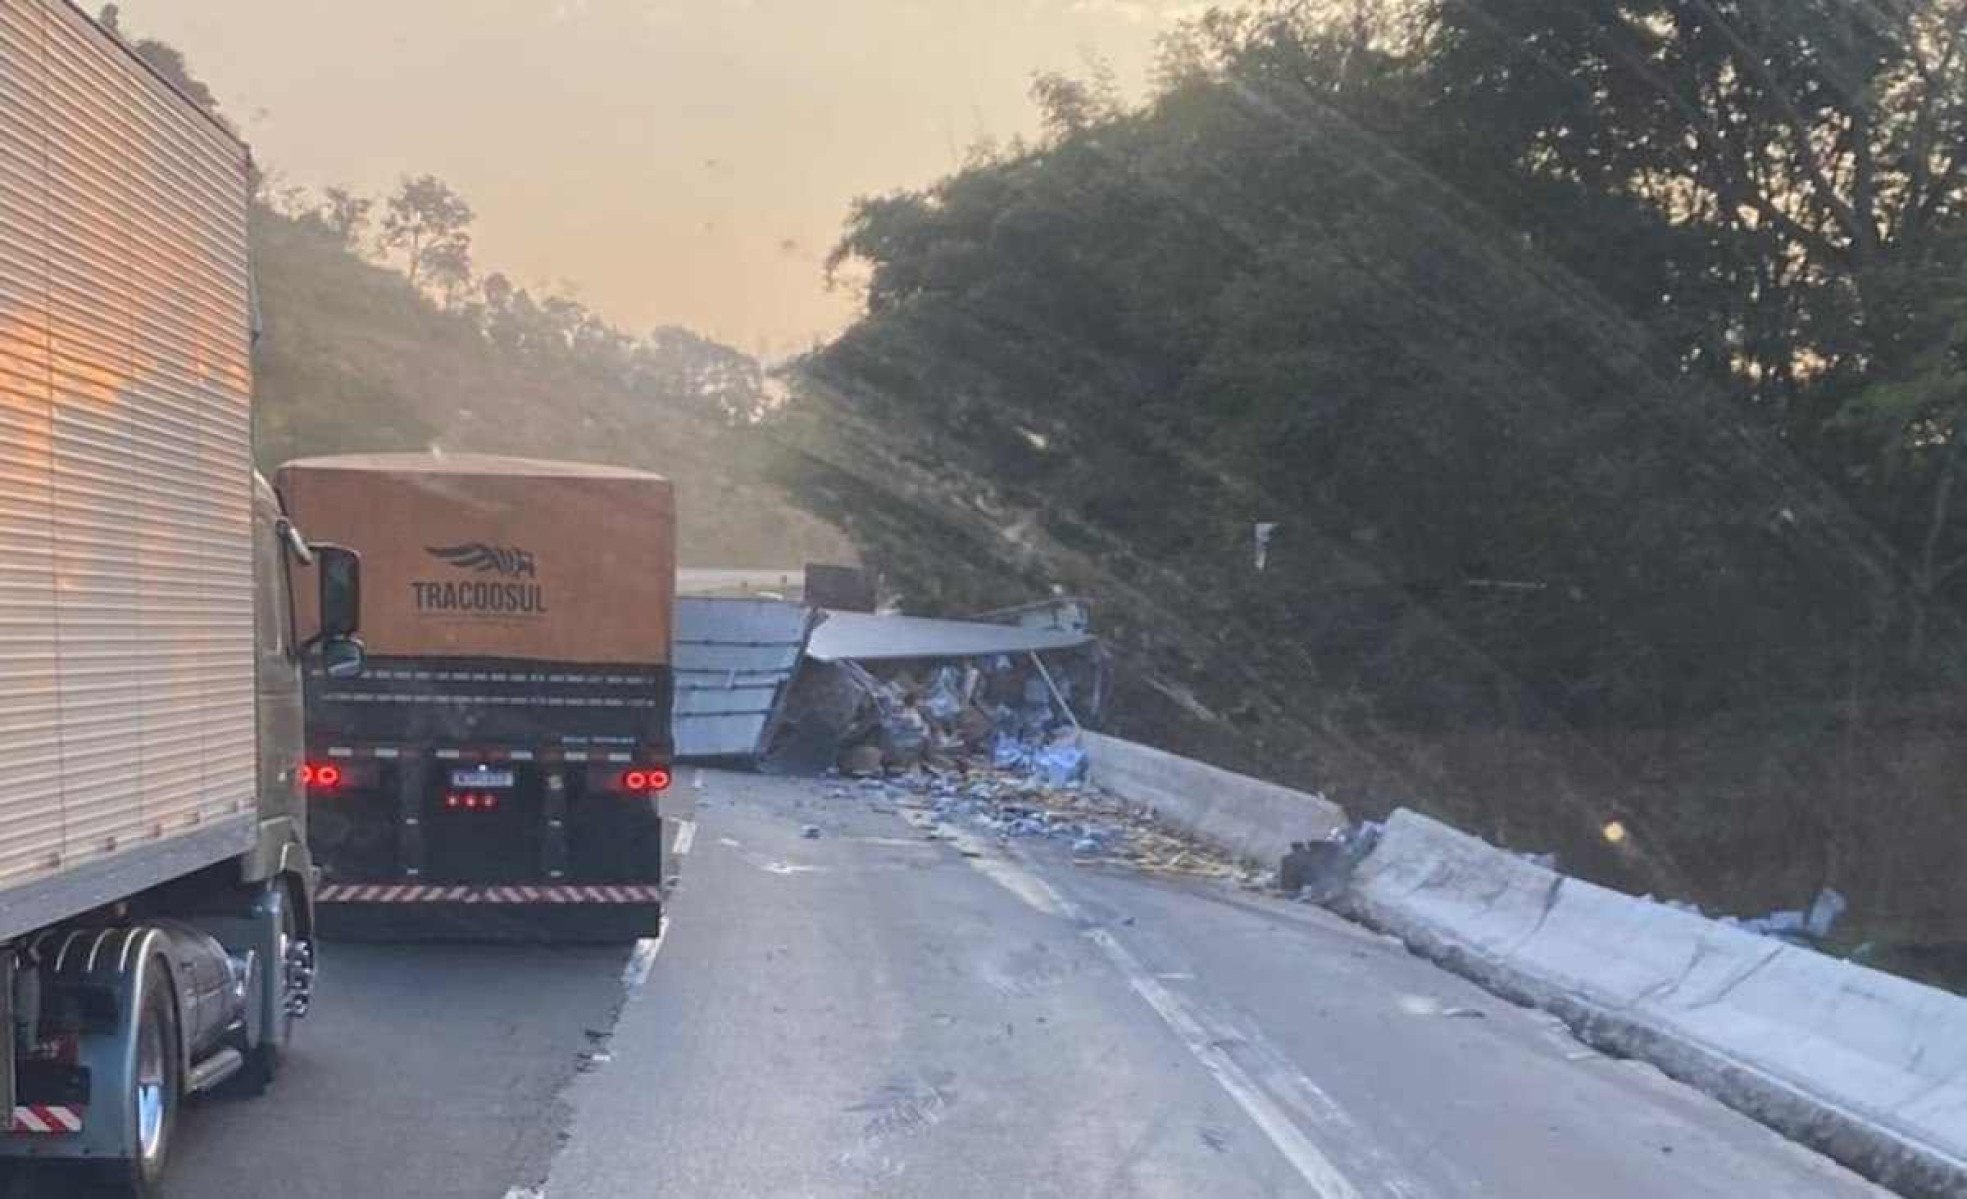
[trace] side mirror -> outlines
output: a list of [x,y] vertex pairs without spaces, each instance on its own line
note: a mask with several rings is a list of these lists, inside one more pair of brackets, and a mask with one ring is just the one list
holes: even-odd
[[317,566],[319,590],[319,635],[326,642],[350,639],[360,629],[361,587],[361,561],[359,553],[340,546],[321,544],[313,546]]
[[325,641],[321,648],[323,668],[327,676],[332,679],[344,679],[356,677],[362,673],[365,663],[365,648],[359,640],[348,637],[337,637]]

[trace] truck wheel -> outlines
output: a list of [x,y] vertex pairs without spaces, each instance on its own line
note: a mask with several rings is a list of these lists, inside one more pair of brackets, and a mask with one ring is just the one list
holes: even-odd
[[297,920],[284,892],[280,895],[280,925],[275,944],[275,958],[264,967],[264,985],[277,988],[278,1013],[272,1024],[263,1030],[258,1043],[247,1047],[244,1066],[235,1078],[237,1092],[250,1096],[260,1096],[271,1086],[293,1034],[296,1015],[296,989],[303,985],[297,978],[293,958],[301,944],[297,935]]
[[130,1094],[126,1098],[134,1140],[131,1157],[110,1164],[110,1182],[115,1189],[136,1199],[147,1199],[158,1194],[173,1139],[182,1092],[180,1035],[165,962],[161,957],[153,960],[145,973],[139,999],[135,1072]]

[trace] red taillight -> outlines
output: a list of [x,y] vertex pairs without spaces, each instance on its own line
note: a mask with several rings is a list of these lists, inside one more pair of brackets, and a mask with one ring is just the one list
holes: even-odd
[[299,779],[304,787],[317,790],[331,790],[340,786],[344,778],[342,767],[331,763],[303,763],[298,770]]
[[661,791],[670,787],[671,775],[669,769],[658,767],[636,768],[625,771],[619,776],[618,787],[622,792],[635,794]]

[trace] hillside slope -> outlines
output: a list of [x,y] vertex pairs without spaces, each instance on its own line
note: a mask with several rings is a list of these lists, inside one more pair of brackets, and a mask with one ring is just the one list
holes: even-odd
[[[1902,944],[1967,943],[1967,889],[1957,868],[1967,767],[1966,638],[1951,605],[1921,603],[1896,548],[1775,431],[1750,418],[1660,333],[1611,300],[1607,288],[1306,88],[1295,72],[1274,83],[1263,54],[1089,125],[1065,110],[1046,144],[976,164],[927,189],[864,201],[837,256],[868,271],[867,315],[804,366],[801,398],[785,411],[786,476],[808,503],[849,529],[915,608],[984,609],[1053,585],[1093,598],[1120,663],[1116,732],[1330,795],[1362,817],[1417,806],[1511,848],[1555,851],[1571,872],[1741,913],[1804,905],[1824,885],[1850,898],[1853,935]],[[1628,204],[1620,220],[1660,232]]]
[[259,208],[253,236],[263,331],[256,352],[259,457],[265,467],[301,455],[367,450],[477,451],[615,463],[658,471],[674,480],[678,492],[681,554],[685,565],[783,567],[814,560],[852,561],[854,551],[834,528],[792,507],[782,492],[762,478],[760,437],[748,427],[724,425],[688,396],[662,393],[656,386],[631,387],[604,371],[584,369],[577,353],[533,357],[498,346],[463,314],[441,310],[394,271],[360,259],[318,224]]

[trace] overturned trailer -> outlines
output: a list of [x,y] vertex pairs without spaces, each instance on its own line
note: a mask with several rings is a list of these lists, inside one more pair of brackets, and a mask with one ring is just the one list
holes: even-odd
[[826,612],[813,631],[767,760],[774,768],[800,773],[837,766],[855,773],[989,759],[1001,766],[1026,764],[1052,743],[1098,721],[1107,689],[1106,658],[1096,638],[1082,628],[835,612]]
[[787,695],[818,614],[804,604],[752,598],[685,596],[679,598],[673,656],[676,692],[672,725],[676,754],[680,760],[755,762],[767,749],[777,729]]

